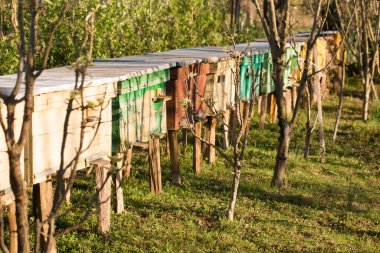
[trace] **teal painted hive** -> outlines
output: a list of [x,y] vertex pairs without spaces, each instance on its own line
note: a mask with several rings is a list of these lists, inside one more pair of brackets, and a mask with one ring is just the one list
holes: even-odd
[[249,101],[251,98],[252,85],[251,62],[250,58],[246,56],[247,57],[243,57],[240,67],[240,96],[241,100],[245,101]]
[[272,73],[273,69],[271,53],[270,52],[266,52],[262,54],[264,55],[263,56],[262,71],[261,76],[262,80],[260,84],[260,94],[264,94],[274,92],[275,89],[274,84],[272,77]]
[[169,81],[170,77],[169,70],[163,70],[132,78],[118,83],[118,96],[112,100],[112,152],[122,152],[135,142],[148,142],[152,134],[157,133],[166,133],[166,104],[164,100],[158,98],[165,95],[165,82]]

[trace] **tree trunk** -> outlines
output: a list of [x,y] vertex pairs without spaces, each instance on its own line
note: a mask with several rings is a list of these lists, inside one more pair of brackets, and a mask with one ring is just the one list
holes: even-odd
[[290,140],[290,127],[286,115],[286,108],[285,101],[283,97],[283,88],[284,84],[283,80],[284,70],[285,54],[282,54],[282,58],[275,61],[275,58],[273,58],[273,75],[275,86],[275,94],[277,109],[278,124],[280,128],[279,133],[280,133],[279,140],[278,149],[277,147],[276,163],[274,173],[272,180],[272,186],[280,187],[284,185],[285,181],[285,175],[287,164],[288,152]]
[[370,92],[371,90],[369,77],[368,73],[365,73],[364,83],[364,87],[363,92],[364,92],[363,101],[363,110],[362,112],[363,120],[366,121],[368,120],[368,112],[369,108]]
[[224,114],[223,121],[223,128],[222,126],[223,132],[223,149],[226,150],[229,148],[229,124],[230,120],[231,110],[228,109]]
[[339,103],[338,108],[335,125],[334,124],[333,138],[333,142],[335,142],[337,135],[338,130],[343,107],[343,98],[345,82],[345,78],[346,74],[345,75],[346,59],[346,54],[344,49],[342,52],[342,62],[340,67],[339,76]]
[[304,159],[308,159],[307,158],[309,154],[309,151],[311,135],[311,131],[312,129],[310,125],[311,117],[311,104],[310,93],[313,92],[311,81],[309,79],[308,83],[307,92],[307,121],[305,125],[306,129],[305,141],[304,154]]
[[10,173],[10,179],[11,187],[15,197],[16,209],[16,215],[18,242],[18,248],[19,252],[26,253],[30,253],[29,238],[29,233],[28,210],[27,206],[28,202],[28,198],[23,178],[21,171],[20,162],[20,158],[21,156],[19,152],[15,152],[8,150],[9,159],[11,172]]
[[12,203],[8,205],[8,211],[9,231],[9,252],[12,253],[16,253],[18,252],[17,247],[18,246],[17,239],[17,228],[16,215],[16,211],[15,202],[12,202]]
[[232,187],[229,205],[228,210],[228,220],[233,221],[234,219],[234,214],[237,196],[239,183],[240,179],[241,169],[239,166],[235,166],[234,170],[234,174]]
[[318,78],[317,82],[316,83],[316,90],[317,104],[318,116],[317,114],[318,120],[319,135],[320,151],[320,160],[323,164],[325,161],[325,141],[323,123],[323,110],[322,106],[321,83]]
[[280,132],[279,145],[277,150],[276,163],[275,168],[274,175],[272,179],[272,186],[276,186],[279,187],[283,186],[285,182],[285,175],[287,164],[288,152],[290,140],[290,136],[289,131],[290,130],[288,122],[286,120],[282,120],[279,124],[280,128]]

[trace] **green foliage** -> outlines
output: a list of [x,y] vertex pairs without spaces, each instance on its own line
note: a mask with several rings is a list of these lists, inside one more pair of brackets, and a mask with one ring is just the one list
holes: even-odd
[[[161,51],[179,48],[201,46],[226,45],[230,44],[226,36],[229,28],[229,1],[189,0],[190,1],[173,0],[169,1],[157,0],[110,0],[97,11],[95,21],[95,36],[93,58],[107,58]],[[58,66],[69,65],[77,59],[77,53],[84,38],[84,31],[85,19],[90,10],[103,1],[81,0],[73,6],[67,14],[64,22],[57,30],[51,54],[48,63],[49,68]],[[10,21],[10,3],[6,3],[6,8],[0,9],[0,15],[6,20],[2,26],[3,35],[0,34],[0,75],[16,72],[17,62],[17,37],[14,33]],[[40,42],[38,46],[38,57],[42,54],[49,33],[59,14],[63,0],[44,2],[43,11],[40,18],[39,27]],[[259,35],[263,36],[261,29],[252,27],[245,27],[239,36],[238,42],[244,42],[251,41]],[[26,5],[24,10],[26,14],[24,20],[28,27],[28,10]],[[41,62],[41,58],[37,57],[37,63]]]

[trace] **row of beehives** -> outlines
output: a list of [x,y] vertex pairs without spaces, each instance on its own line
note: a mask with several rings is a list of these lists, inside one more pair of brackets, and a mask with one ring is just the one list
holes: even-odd
[[[79,107],[82,100],[73,90],[75,83],[74,70],[69,68],[58,68],[44,71],[35,84],[35,104],[30,132],[24,154],[23,170],[27,184],[36,184],[55,174],[62,164],[69,164],[75,157],[77,152],[81,152],[79,168],[88,167],[92,162],[100,159],[107,160],[110,155],[127,151],[132,145],[139,145],[170,131],[176,131],[184,127],[201,122],[207,117],[213,116],[212,111],[223,112],[234,109],[236,96],[233,77],[234,62],[222,47],[203,47],[176,50],[160,53],[97,61],[88,69],[83,92],[83,103],[87,105],[84,117],[80,109],[72,111],[67,130],[68,134],[64,154],[61,154],[65,118],[68,99],[77,96],[74,100],[74,107]],[[271,77],[272,67],[271,56],[268,43],[259,41],[253,44],[249,55],[243,58],[240,67],[240,99],[249,101],[253,89],[257,95],[275,92]],[[285,89],[293,85],[298,77],[300,63],[304,50],[304,42],[300,38],[297,43],[287,48],[287,65],[284,77]],[[3,132],[0,136],[0,191],[9,192],[9,171]],[[320,38],[318,46],[318,63],[321,68],[328,62],[329,54],[326,39]],[[0,76],[0,88],[3,93],[9,93],[14,85],[15,75]],[[86,123],[82,152],[80,149],[81,123],[84,119]],[[17,107],[16,125],[20,125],[23,107],[21,102]],[[199,147],[194,147],[195,163],[195,167],[200,166],[199,156],[200,152]],[[214,109],[210,109],[206,101],[211,99]],[[185,110],[184,103],[187,99],[192,102]],[[246,45],[238,45],[237,50],[243,51]],[[2,106],[4,118],[6,114],[4,106]],[[329,37],[338,37],[333,32]],[[98,130],[96,122],[101,122]],[[201,168],[195,168],[196,172]]]

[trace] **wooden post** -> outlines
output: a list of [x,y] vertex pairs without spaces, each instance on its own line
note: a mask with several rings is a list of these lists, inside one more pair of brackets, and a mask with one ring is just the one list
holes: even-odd
[[95,172],[96,176],[95,177],[97,193],[97,207],[98,227],[98,231],[103,234],[105,234],[110,231],[111,208],[111,179],[108,173],[108,169],[105,162],[95,164]]
[[[206,140],[212,144],[215,145],[216,137],[216,131],[217,123],[217,119],[213,117],[210,117],[207,124],[207,138]],[[215,149],[213,146],[209,145],[206,144],[206,148],[205,152],[208,162],[212,164],[215,163]]]
[[171,181],[173,185],[180,185],[181,183],[180,171],[179,164],[179,148],[177,135],[177,131],[175,130],[168,130],[168,138],[170,150],[170,159],[171,177]]
[[231,113],[231,110],[227,110],[224,114],[223,123],[223,149],[226,150],[229,148],[229,125]]
[[124,159],[123,154],[119,153],[115,155],[120,159],[117,163],[116,165],[117,169],[117,173],[113,176],[114,184],[115,200],[114,209],[116,213],[123,213],[124,211],[123,188],[122,190],[123,170],[123,161]]
[[159,140],[158,138],[154,138],[150,140],[149,139],[148,145],[149,157],[150,177],[150,186],[151,192],[157,194],[161,193],[162,189],[161,174],[160,153]]
[[162,151],[165,152],[165,156],[169,155],[170,157],[170,146],[169,135],[167,132],[166,137],[166,143],[165,147],[167,149]]
[[[208,142],[210,141],[210,126],[211,122],[210,121],[210,117],[207,117],[207,119],[205,123],[204,124],[204,130],[203,139]],[[208,158],[208,145],[204,142],[202,142],[202,156],[206,161]]]
[[[65,199],[66,203],[70,204],[71,202],[71,189],[70,189],[65,196]],[[63,193],[65,192],[68,186],[68,181],[69,181],[68,179],[64,179],[64,186]]]
[[9,230],[9,234],[10,232],[9,239],[9,252],[12,253],[17,253],[18,251],[18,243],[17,239],[18,239],[17,231],[16,212],[16,207],[15,202],[12,202],[12,203],[8,205],[8,212]]
[[[193,149],[193,169],[195,173],[195,174],[199,174],[201,171],[201,140],[200,140],[194,136]],[[197,122],[195,123],[194,124],[194,132],[196,136],[201,137],[202,124],[201,122]]]
[[[48,180],[40,183],[33,186],[34,196],[38,198],[33,200],[37,204],[36,209],[38,218],[41,222],[47,219],[51,211],[53,204],[53,193],[52,180]],[[41,233],[41,248],[44,249],[46,248],[48,240],[49,229],[49,225],[47,223],[42,226]],[[51,249],[52,253],[56,252],[56,244],[54,240]]]
[[284,94],[286,110],[286,113],[287,117],[290,117],[292,113],[292,102],[291,91],[289,89],[285,89]]
[[268,101],[268,94],[265,94],[261,96],[261,103],[260,108],[261,106],[260,113],[260,120],[259,125],[260,129],[263,129],[265,125],[267,111]]
[[188,144],[188,130],[184,128],[182,128],[182,145],[185,146]]
[[129,178],[131,169],[131,163],[132,153],[132,149],[133,147],[132,146],[126,151],[124,164],[125,168],[125,178]]
[[276,121],[277,112],[276,107],[277,107],[276,104],[275,94],[274,93],[270,95],[270,122],[273,123]]
[[296,104],[297,96],[298,96],[297,94],[298,90],[297,92],[297,87],[298,86],[294,85],[292,87],[292,106],[293,110]]

